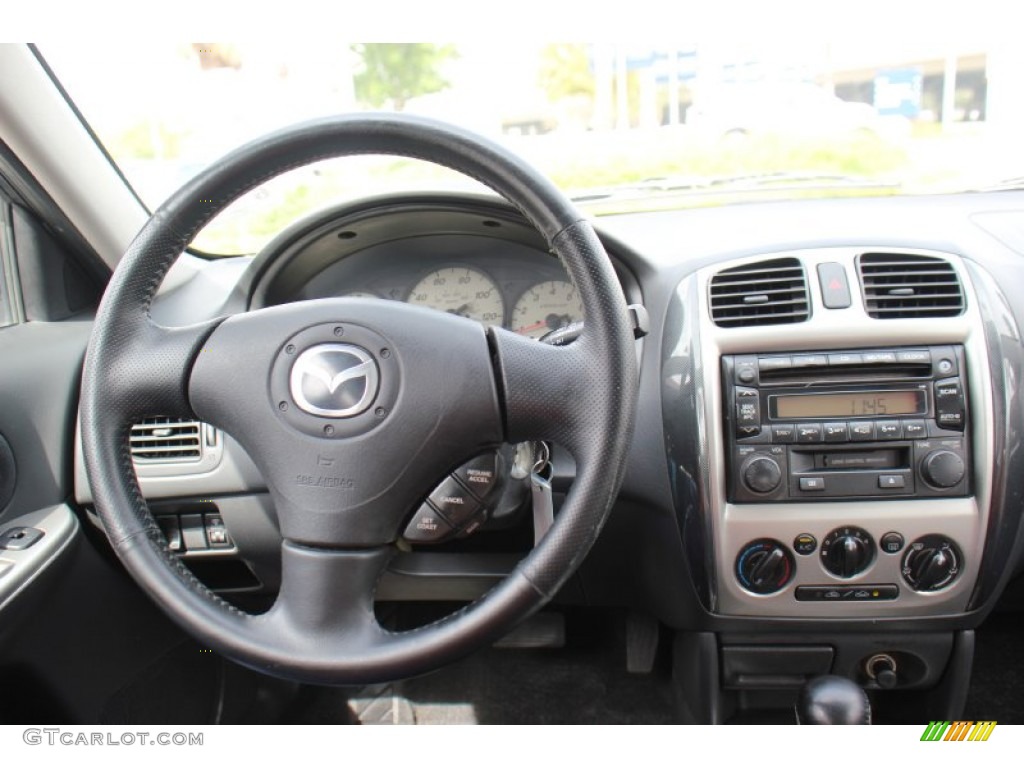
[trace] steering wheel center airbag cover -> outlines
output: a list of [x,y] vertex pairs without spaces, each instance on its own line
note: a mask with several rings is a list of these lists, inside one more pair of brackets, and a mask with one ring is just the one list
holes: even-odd
[[332,440],[340,440],[368,432],[378,427],[391,417],[402,385],[400,349],[396,342],[363,325],[338,320],[308,327],[287,338],[276,351],[271,368],[267,403],[281,420],[303,433]]

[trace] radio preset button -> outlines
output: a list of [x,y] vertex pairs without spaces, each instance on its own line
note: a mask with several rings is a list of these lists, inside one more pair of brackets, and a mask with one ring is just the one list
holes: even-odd
[[796,443],[815,443],[822,442],[823,438],[823,432],[821,423],[802,423],[796,425]]
[[904,419],[902,422],[903,434],[904,438],[914,440],[927,437],[927,428],[924,420],[918,420]]
[[795,427],[791,424],[773,424],[771,427],[772,443],[786,444],[795,442]]
[[875,439],[875,423],[872,421],[863,421],[859,422],[848,422],[850,438],[853,441],[870,441]]
[[847,442],[849,438],[848,426],[846,422],[828,422],[823,425],[825,442]]
[[879,440],[897,440],[902,438],[902,424],[897,420],[880,420],[875,422],[876,433]]

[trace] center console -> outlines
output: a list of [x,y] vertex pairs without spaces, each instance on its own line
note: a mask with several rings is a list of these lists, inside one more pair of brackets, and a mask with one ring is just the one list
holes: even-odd
[[[708,459],[702,468],[705,596],[710,612],[723,617],[904,619],[966,612],[983,557],[991,485],[992,392],[983,323],[963,264],[952,254],[888,253],[883,261],[855,249],[831,248],[739,260],[700,272],[686,287],[695,337],[681,337],[674,363],[693,365],[701,445]],[[960,292],[958,306],[949,311],[935,297],[928,280],[948,280]],[[882,265],[880,301],[877,271],[869,285],[866,266]],[[901,309],[926,295],[920,314]],[[888,310],[906,297],[899,312]]]

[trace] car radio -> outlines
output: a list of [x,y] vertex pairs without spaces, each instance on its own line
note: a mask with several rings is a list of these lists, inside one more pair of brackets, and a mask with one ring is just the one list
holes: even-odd
[[970,493],[970,461],[964,349],[960,346],[929,346],[925,347],[843,350],[772,354],[722,356],[728,460],[728,497],[732,502],[781,502],[892,497],[953,497]]

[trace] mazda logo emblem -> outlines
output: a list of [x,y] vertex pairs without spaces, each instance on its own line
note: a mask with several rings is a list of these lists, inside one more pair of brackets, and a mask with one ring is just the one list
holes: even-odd
[[292,366],[290,377],[290,389],[293,400],[303,411],[314,415],[335,418],[343,418],[359,415],[368,409],[376,397],[380,381],[379,369],[376,361],[365,349],[349,344],[320,344],[302,352]]

